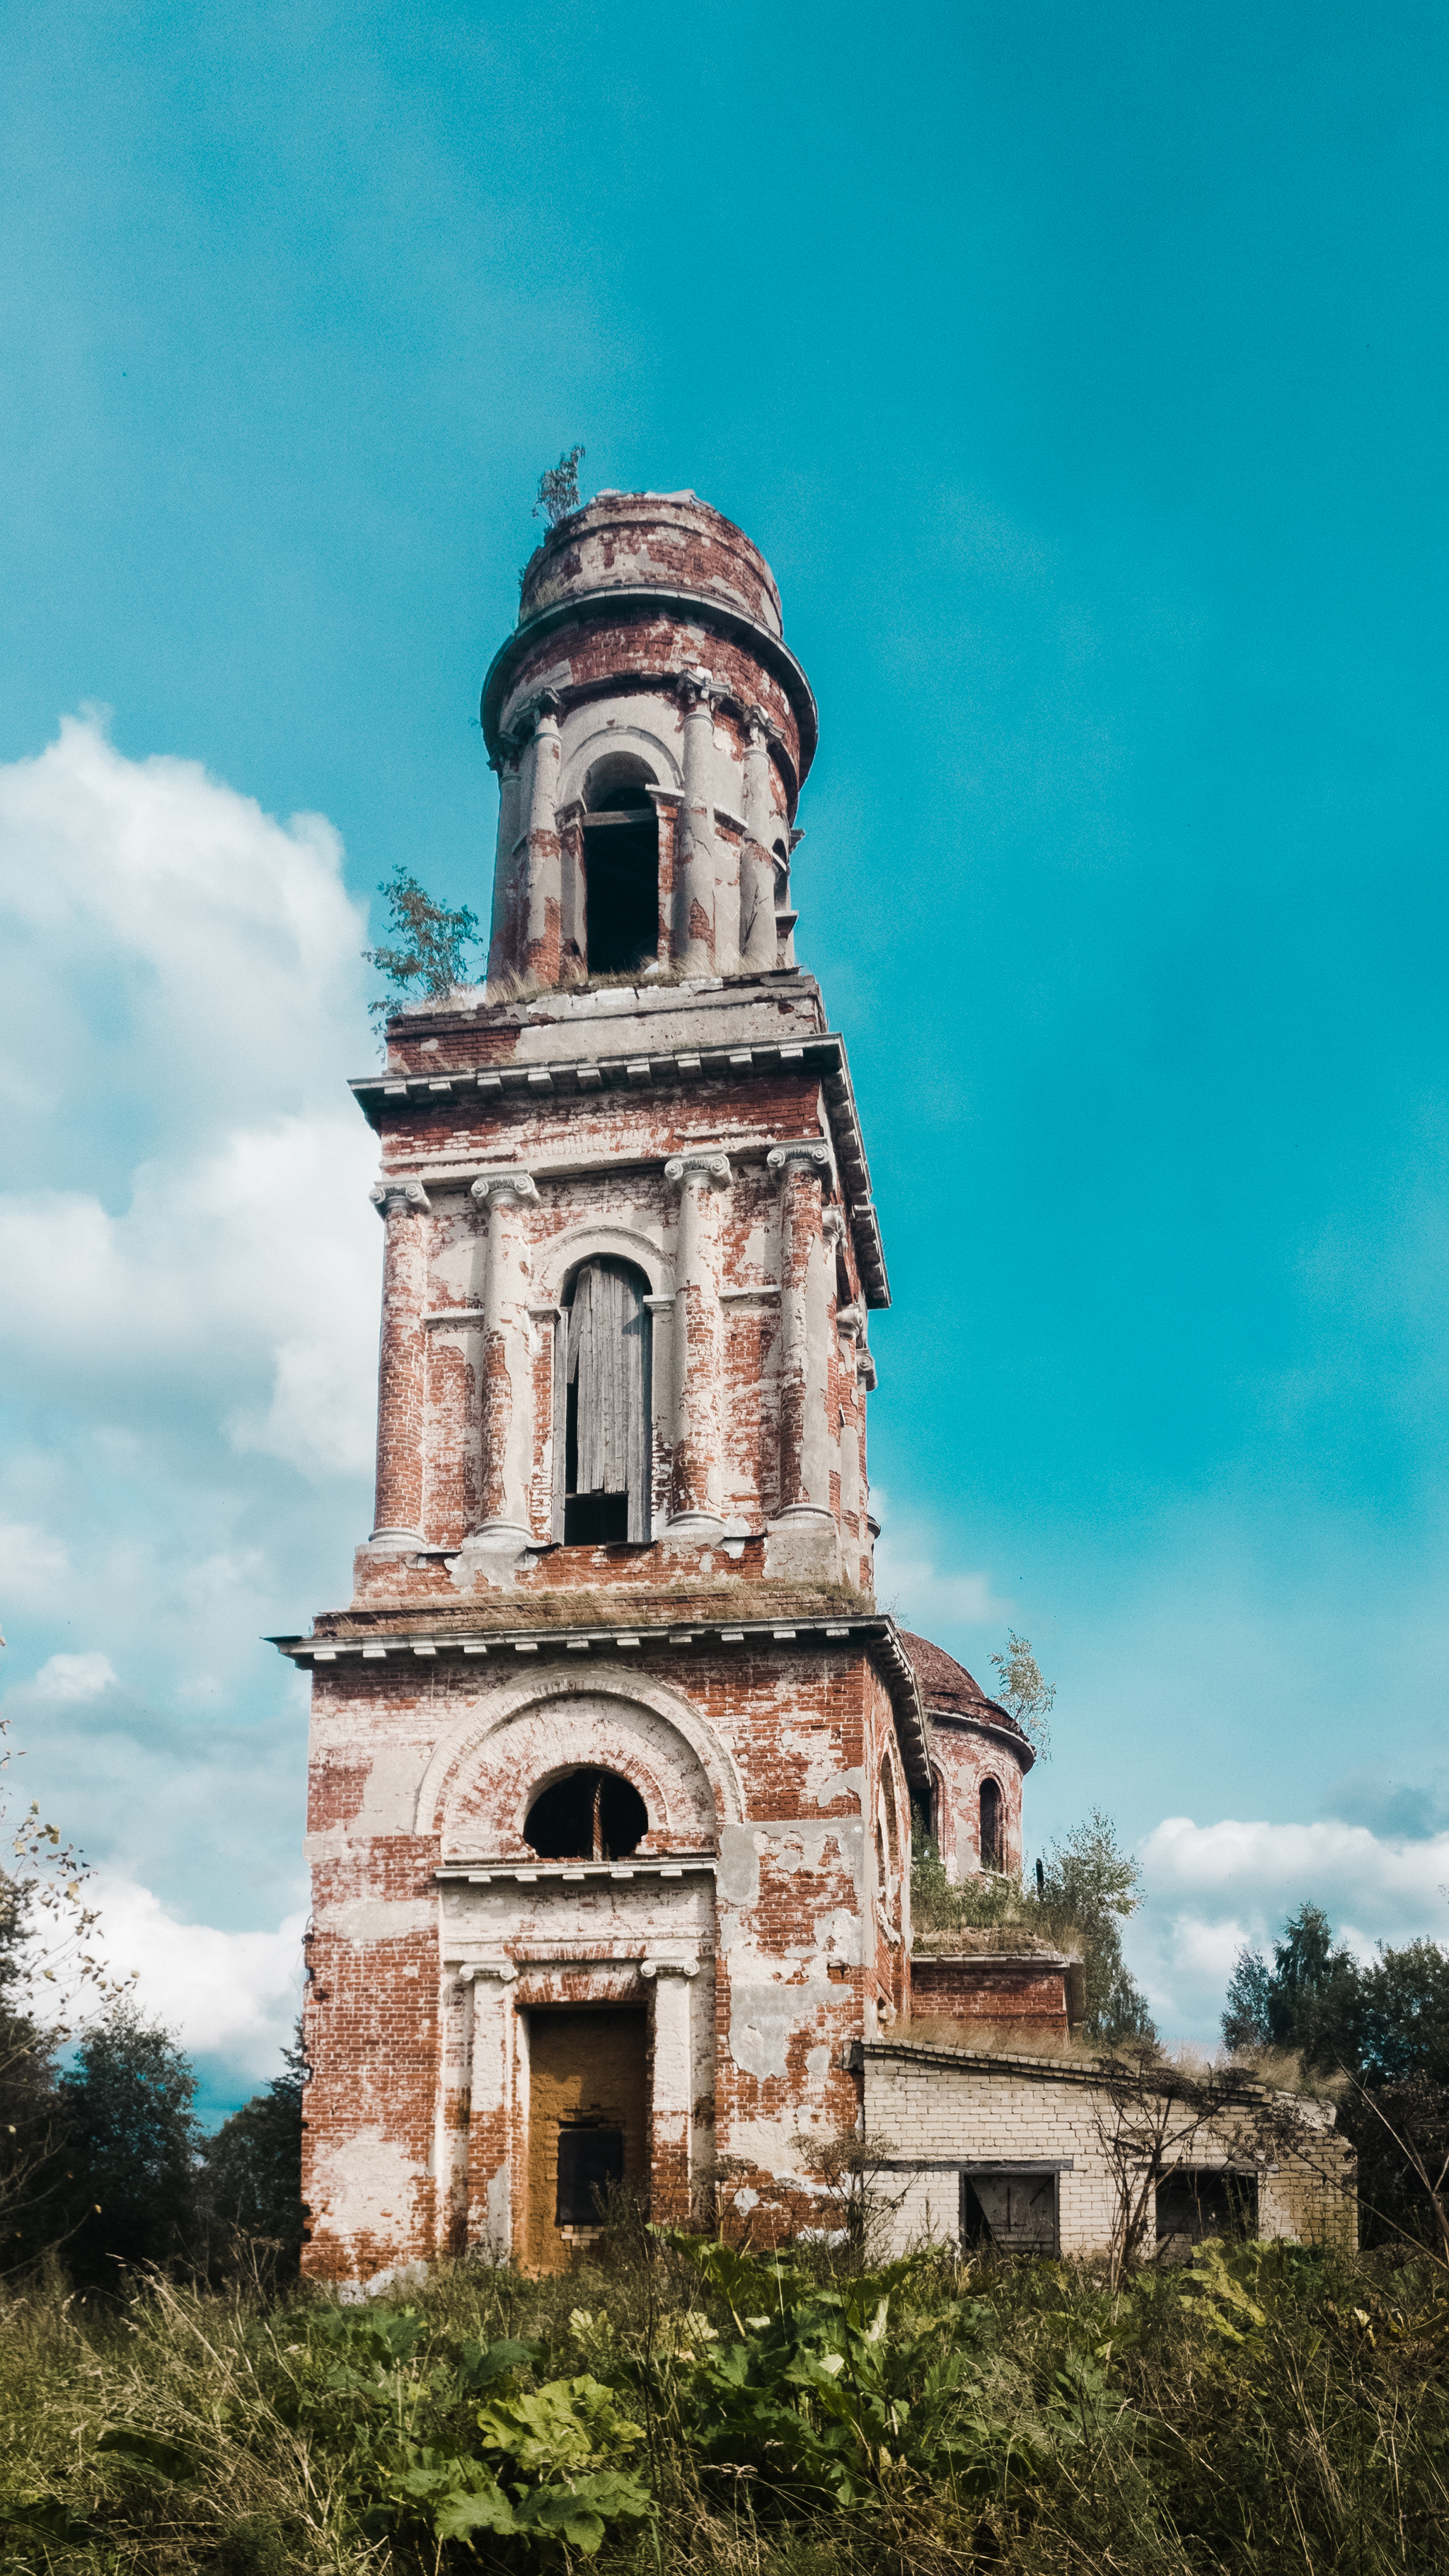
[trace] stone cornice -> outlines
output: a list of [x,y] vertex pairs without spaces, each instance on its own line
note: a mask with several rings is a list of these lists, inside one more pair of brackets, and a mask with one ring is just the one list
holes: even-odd
[[[620,585],[569,594],[518,625],[497,652],[485,678],[480,703],[480,721],[490,761],[497,761],[501,746],[501,719],[513,677],[535,645],[563,627],[607,621],[626,622],[660,617],[711,629],[750,654],[782,687],[800,733],[799,777],[782,742],[776,740],[772,747],[788,777],[791,816],[818,746],[818,708],[803,668],[781,638],[712,594],[670,588]],[[673,690],[685,673],[663,669],[655,673],[627,673],[631,685]],[[593,692],[566,688],[558,692],[565,704]]]
[[1037,1755],[1029,1739],[1016,1729],[996,1724],[986,1717],[954,1709],[941,1708],[930,1711],[932,1725],[939,1723],[948,1729],[961,1728],[984,1736],[1008,1749],[1019,1764],[1023,1775],[1035,1765]]
[[869,1654],[890,1693],[906,1770],[917,1787],[930,1788],[931,1729],[918,1682],[891,1617],[843,1614],[764,1621],[721,1618],[685,1622],[517,1628],[405,1630],[383,1625],[350,1635],[276,1636],[267,1640],[302,1670],[341,1664],[387,1663],[403,1669],[442,1658],[493,1663],[515,1671],[521,1657],[574,1655],[582,1679],[585,1654],[688,1652],[698,1646],[810,1649],[850,1645]]
[[349,1087],[370,1124],[378,1129],[387,1117],[478,1098],[485,1102],[576,1098],[580,1094],[696,1085],[703,1079],[746,1081],[793,1071],[818,1074],[824,1094],[838,1174],[868,1305],[877,1310],[890,1306],[888,1274],[844,1042],[835,1032],[788,1043],[613,1055],[587,1054],[563,1061],[490,1063],[411,1075],[386,1070],[352,1080]]

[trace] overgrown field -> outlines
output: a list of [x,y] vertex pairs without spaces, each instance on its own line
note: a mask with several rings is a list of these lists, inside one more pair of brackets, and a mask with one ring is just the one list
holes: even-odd
[[1037,2261],[967,2265],[939,2252],[871,2273],[817,2259],[755,2263],[706,2240],[638,2239],[600,2268],[541,2283],[469,2263],[359,2307],[293,2294],[278,2306],[154,2283],[99,2313],[52,2282],[0,2310],[0,2564],[8,2570],[281,2576],[281,2571],[624,2570],[644,2576],[850,2576],[853,2570],[1146,2571],[1437,2571],[1449,2566],[1449,2285],[1442,2270],[1381,2255],[1351,2261],[1291,2247],[1207,2245],[1184,2270],[1137,2273],[1115,2296],[1087,2269]]

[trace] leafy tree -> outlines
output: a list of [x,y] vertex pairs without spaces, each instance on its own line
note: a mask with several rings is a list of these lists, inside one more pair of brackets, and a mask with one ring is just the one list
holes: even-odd
[[477,916],[466,906],[453,911],[435,902],[401,865],[379,890],[385,896],[395,942],[362,951],[364,960],[385,976],[391,990],[368,1006],[374,1017],[387,1014],[421,992],[431,999],[442,999],[466,980],[465,952],[479,943]]
[[306,2221],[301,2196],[303,2090],[308,2077],[299,2021],[293,2046],[284,2051],[284,2072],[231,2116],[203,2147],[199,2194],[204,2214],[213,2226],[275,2243],[280,2249],[278,2269],[289,2275],[298,2271]]
[[1045,1681],[1029,1641],[1008,1630],[1006,1651],[990,1658],[998,1676],[997,1698],[1023,1729],[1042,1758],[1049,1758],[1050,1744],[1049,1718],[1056,1698],[1056,1686]]
[[52,2042],[23,2003],[31,1893],[26,1883],[0,1870],[0,2278],[39,2253],[45,2240],[46,2206],[54,2187],[59,2139],[58,2106]]
[[583,444],[576,444],[571,450],[562,454],[556,467],[544,471],[539,480],[538,497],[533,512],[533,517],[546,516],[550,530],[580,507],[578,468],[586,452]]
[[1373,1966],[1358,1971],[1353,2030],[1358,2068],[1366,2081],[1379,2085],[1418,2080],[1449,2088],[1449,1950],[1431,1940],[1421,1939],[1396,1950],[1384,1948]]
[[1141,1874],[1139,1864],[1118,1845],[1114,1823],[1099,1809],[1093,1809],[1087,1819],[1050,1848],[1040,1866],[1035,1904],[1044,1927],[1061,1936],[1074,1931],[1082,1937],[1086,1992],[1083,2028],[1088,2036],[1112,2043],[1133,2040],[1152,2045],[1158,2037],[1149,2009],[1123,1959],[1120,1926],[1141,1904]]
[[912,1839],[912,1913],[922,1930],[1014,1924],[1053,1943],[1070,1941],[1082,1954],[1085,1987],[1084,2030],[1087,2036],[1113,2045],[1133,2040],[1151,2048],[1158,2038],[1147,2003],[1123,1960],[1120,1925],[1140,1904],[1140,1866],[1118,1845],[1114,1823],[1098,1809],[1051,1848],[1039,1864],[1035,1889],[995,1874],[951,1885],[933,1843],[917,1822]]
[[59,2198],[65,2219],[65,2260],[74,2277],[82,2284],[115,2287],[119,2266],[164,2265],[184,2252],[194,2232],[198,2130],[192,2107],[196,2088],[194,2072],[165,2029],[144,2020],[132,2002],[117,2003],[80,2041],[74,2066],[60,2081],[61,2110],[67,2126],[67,2181]]
[[1368,2245],[1403,2235],[1421,2243],[1438,2243],[1449,2258],[1449,2207],[1444,2194],[1449,2171],[1449,1951],[1429,1939],[1382,1950],[1373,1965],[1364,1969],[1339,1945],[1324,1910],[1310,1901],[1287,1921],[1269,1962],[1254,1948],[1241,1950],[1229,1986],[1221,2028],[1230,2047],[1243,2053],[1272,2048],[1299,2054],[1308,2067],[1345,2072],[1351,2081],[1339,2105],[1340,2124],[1358,2150],[1362,2236]]
[[1239,2050],[1269,2047],[1298,2053],[1313,2066],[1356,2063],[1361,1974],[1348,1950],[1335,1946],[1332,1925],[1322,1909],[1308,1901],[1290,1918],[1275,1946],[1271,1969],[1256,1950],[1244,1948],[1235,1964],[1221,2025],[1228,2045]]
[[91,1945],[98,1914],[87,1903],[88,1866],[33,1803],[18,1817],[9,1811],[11,1749],[8,1721],[0,1718],[0,1810],[10,1866],[0,1866],[0,2276],[26,2263],[56,2240],[66,2112],[56,2081],[55,2053],[71,2036],[74,2018],[89,2005],[112,2003],[124,1992]]

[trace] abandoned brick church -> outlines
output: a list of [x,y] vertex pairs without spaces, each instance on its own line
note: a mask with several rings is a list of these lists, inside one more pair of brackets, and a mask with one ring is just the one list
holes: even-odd
[[[890,1292],[844,1043],[796,954],[790,867],[818,721],[767,564],[740,531],[690,494],[601,494],[555,526],[525,571],[518,622],[485,678],[481,725],[501,791],[487,987],[396,1013],[381,1070],[353,1087],[380,1140],[384,1253],[375,1530],[357,1553],[353,1603],[279,1645],[313,1676],[306,2196],[314,2276],[355,2282],[464,2249],[555,2268],[597,2228],[600,2184],[646,2185],[655,2216],[685,2219],[721,2172],[759,2242],[810,2221],[822,2202],[808,2147],[855,2131],[870,2079],[897,2081],[911,2008],[910,1824],[927,1812],[952,1874],[1019,1867],[1027,1738],[956,1663],[875,1608],[866,1441],[871,1319]],[[1066,2021],[1066,1961],[996,1962],[951,2003],[933,1967],[929,2011]],[[1033,2175],[1069,2169],[1038,2145]]]

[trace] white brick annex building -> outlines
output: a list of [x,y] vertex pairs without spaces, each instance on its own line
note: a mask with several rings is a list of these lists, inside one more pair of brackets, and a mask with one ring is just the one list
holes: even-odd
[[[393,1016],[383,1069],[353,1087],[379,1138],[384,1256],[375,1529],[358,1551],[352,1602],[279,1645],[313,1677],[305,2189],[314,2275],[357,2281],[448,2251],[557,2267],[597,2228],[600,2186],[635,2183],[660,2217],[704,2212],[720,2172],[757,2243],[823,2216],[811,2147],[899,2120],[924,2171],[981,2172],[971,2209],[1009,2241],[1070,2241],[1102,2223],[1047,2149],[1068,2117],[1065,2096],[1007,2094],[961,2052],[912,2053],[911,1814],[929,1817],[952,1874],[1019,1868],[1028,1740],[960,1666],[876,1607],[866,1448],[871,1316],[889,1304],[886,1262],[844,1044],[796,950],[790,870],[818,722],[768,568],[747,537],[691,495],[602,494],[556,526],[525,572],[519,620],[486,676],[481,723],[500,789],[488,986]],[[930,2013],[1067,2028],[1067,1961],[932,1966]],[[997,2182],[1031,2167],[1033,2218],[1014,2223]]]

